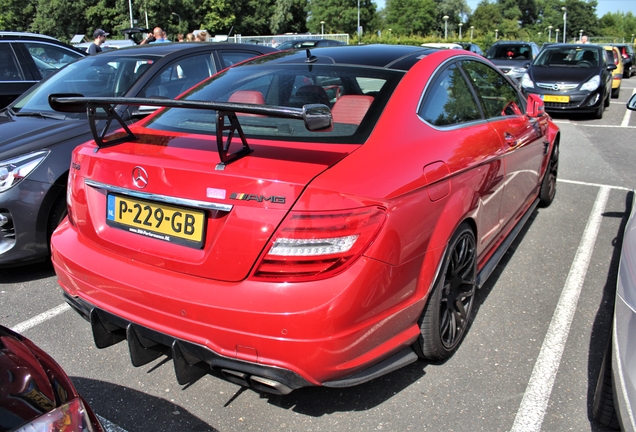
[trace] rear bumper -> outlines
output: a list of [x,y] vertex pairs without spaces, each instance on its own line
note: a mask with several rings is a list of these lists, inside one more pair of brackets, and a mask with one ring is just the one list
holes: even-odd
[[52,237],[53,263],[68,302],[91,323],[96,345],[101,349],[126,339],[134,366],[140,366],[172,350],[178,382],[186,383],[213,369],[231,381],[265,391],[284,394],[294,389],[311,385],[341,387],[360,384],[418,359],[410,347],[420,334],[417,322],[425,301],[417,291],[413,273],[421,260],[395,268],[375,260],[363,258],[342,274],[330,279],[304,284],[278,284],[250,281],[231,283],[203,279],[145,265],[93,248],[80,238],[69,222],[64,222]]

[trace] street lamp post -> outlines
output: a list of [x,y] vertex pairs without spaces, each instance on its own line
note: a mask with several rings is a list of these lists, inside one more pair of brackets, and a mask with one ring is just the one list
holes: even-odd
[[556,28],[555,31],[555,42],[558,42],[559,40],[559,30],[560,32],[559,28]]
[[563,15],[564,28],[563,29],[563,43],[566,43],[567,27],[567,9],[566,7],[562,7]]
[[579,32],[579,41],[581,42],[583,41],[582,38],[584,30],[582,28]]
[[321,33],[323,37],[324,35],[324,26],[325,22],[323,19],[321,22],[320,20],[321,28]]
[[445,15],[444,17],[443,15],[443,19],[445,23],[445,41],[447,38],[447,25],[449,17],[450,16]]
[[548,42],[551,42],[551,33],[553,26],[549,25],[551,26],[548,26],[549,34],[549,38]]
[[495,29],[495,40],[498,40],[498,29]]
[[174,12],[171,12],[171,15],[174,15],[178,17],[178,28],[180,32],[181,26],[181,20],[180,15]]
[[360,30],[360,0],[358,0],[357,5],[358,10],[357,11],[357,30],[358,40],[358,44],[361,44],[360,37],[361,39]]
[[470,29],[470,39],[472,43],[473,38],[474,26],[471,26]]
[[458,25],[459,27],[459,40],[462,40],[462,29],[463,23],[460,22]]
[[129,3],[130,21],[130,27],[133,28],[133,21],[132,4],[132,0],[129,0],[128,3]]

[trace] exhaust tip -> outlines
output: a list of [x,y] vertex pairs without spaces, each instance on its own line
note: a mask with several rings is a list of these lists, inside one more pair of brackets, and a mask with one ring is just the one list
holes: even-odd
[[225,369],[222,369],[221,372],[224,378],[229,381],[244,387],[250,387],[249,379],[249,375],[245,373],[237,371]]
[[286,395],[291,393],[292,389],[285,385],[281,383],[267,378],[256,376],[251,376],[250,379],[252,388],[264,392],[282,395]]

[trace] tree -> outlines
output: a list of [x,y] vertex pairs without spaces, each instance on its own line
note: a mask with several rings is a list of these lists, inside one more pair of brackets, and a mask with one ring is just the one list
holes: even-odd
[[[312,33],[321,33],[321,27],[320,21],[325,21],[325,32],[330,33],[340,33],[357,34],[358,10],[358,0],[321,0],[319,1],[309,0],[309,16],[307,27]],[[375,16],[376,7],[372,0],[359,0],[360,9],[360,24],[364,31],[370,31],[369,25]]]
[[73,34],[86,34],[89,27],[84,13],[90,5],[84,0],[37,0],[35,16],[30,26],[30,30],[35,32],[52,36],[64,41],[69,41]]
[[487,34],[494,33],[494,30],[499,28],[503,21],[499,4],[491,3],[487,0],[482,0],[478,5],[474,12],[468,20],[468,26],[474,26],[476,34]]
[[288,32],[297,33],[303,33],[307,31],[307,0],[276,0],[274,14],[270,22],[270,27],[272,34],[279,34]]
[[204,28],[213,33],[229,33],[236,20],[234,3],[229,0],[204,0],[203,4],[197,11],[199,16],[203,16],[200,28]]
[[426,35],[431,33],[435,30],[436,24],[437,6],[434,0],[388,0],[386,6],[386,26],[391,28],[394,35]]
[[597,1],[595,0],[584,1],[580,0],[565,0],[565,6],[567,9],[567,29],[566,40],[575,40],[579,38],[579,33],[581,29],[589,36],[593,36],[598,34],[598,21],[596,17],[596,11]]
[[27,31],[29,28],[34,14],[35,16],[36,0],[27,0],[20,2],[13,0],[0,0],[0,22],[0,29],[11,31]]

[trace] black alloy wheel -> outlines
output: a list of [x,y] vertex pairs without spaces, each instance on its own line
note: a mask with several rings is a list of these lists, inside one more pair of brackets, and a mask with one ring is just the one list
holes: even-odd
[[455,352],[464,336],[468,327],[476,290],[476,246],[475,237],[471,228],[467,223],[463,223],[452,237],[438,278],[420,320],[420,326],[421,334],[413,347],[416,353],[422,358],[430,360],[443,360],[448,358]]

